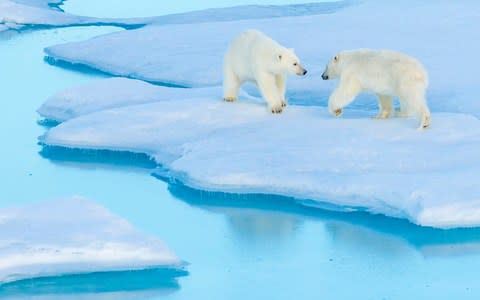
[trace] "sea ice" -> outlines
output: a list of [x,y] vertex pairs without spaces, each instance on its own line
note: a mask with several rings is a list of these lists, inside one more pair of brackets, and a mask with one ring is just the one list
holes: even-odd
[[277,116],[269,113],[264,104],[240,102],[232,104],[205,98],[192,99],[159,102],[106,110],[72,119],[50,130],[42,139],[45,144],[73,148],[117,150],[146,153],[152,157],[168,171],[166,176],[178,179],[190,186],[204,190],[240,193],[262,193],[295,197],[310,205],[324,206],[333,205],[342,210],[364,210],[389,216],[407,218],[415,224],[438,227],[480,226],[480,187],[478,182],[480,143],[480,120],[470,115],[449,113],[434,113],[432,117],[435,121],[432,130],[415,131],[415,119],[370,120],[366,111],[350,111],[341,119],[330,117],[325,108],[315,107],[289,106],[285,113]]
[[78,273],[85,273],[105,271],[135,270],[148,268],[169,266],[176,267],[180,266],[180,261],[170,249],[160,240],[139,231],[125,220],[113,214],[103,207],[89,200],[79,197],[74,197],[64,200],[37,203],[22,207],[0,208],[0,258],[0,283],[28,278]]
[[[215,21],[223,14],[212,10],[211,21],[206,23],[159,26],[148,26],[144,28],[108,34],[88,40],[49,47],[45,50],[47,55],[57,60],[86,65],[110,73],[155,82],[197,87],[221,85],[222,79],[222,63],[224,51],[232,39],[246,29],[254,28],[264,31],[284,45],[294,48],[309,72],[305,78],[290,78],[287,86],[290,98],[307,103],[325,103],[334,84],[322,81],[321,76],[327,62],[339,50],[360,48],[393,49],[412,55],[423,62],[430,75],[430,86],[428,90],[428,101],[433,111],[473,113],[480,116],[480,103],[477,99],[476,92],[478,84],[476,70],[480,68],[480,60],[474,59],[480,51],[480,45],[478,35],[480,7],[476,1],[468,0],[460,3],[448,1],[422,2],[407,0],[391,2],[369,0],[353,4],[330,14],[312,15],[263,19],[254,19],[258,12],[253,8],[250,13],[253,19],[219,23]],[[352,107],[366,107],[364,103],[356,102]],[[189,14],[185,14],[185,20],[189,20]]]
[[151,23],[154,18],[138,18],[124,19],[96,18],[84,16],[79,16],[63,12],[55,7],[47,4],[58,4],[60,1],[24,0],[0,0],[0,25],[4,24],[3,28],[20,29],[26,26],[64,27],[67,26],[90,25],[114,25],[122,27],[139,27]]
[[[101,36],[90,40],[50,47],[45,50],[53,59],[90,66],[113,74],[155,82],[191,86],[192,89],[155,88],[139,82],[129,81],[135,94],[122,96],[101,87],[108,81],[90,83],[97,86],[98,97],[84,88],[73,88],[71,97],[63,92],[51,99],[40,110],[43,116],[60,121],[73,118],[50,130],[41,140],[47,145],[75,148],[100,149],[146,153],[162,165],[162,176],[177,179],[194,188],[232,193],[261,193],[293,197],[306,205],[347,210],[361,210],[407,219],[416,224],[443,228],[480,226],[480,188],[478,184],[480,143],[480,103],[476,98],[478,60],[468,58],[476,57],[480,46],[476,39],[480,6],[473,0],[456,3],[444,0],[428,3],[407,0],[392,2],[369,0],[353,4],[330,14],[256,19],[258,11],[252,8],[250,20],[215,22],[222,15],[211,12],[212,21],[195,24],[158,25]],[[291,78],[288,82],[289,95],[295,103],[323,105],[335,83],[321,81],[321,75],[329,58],[339,50],[365,47],[394,49],[413,55],[423,62],[430,74],[429,102],[432,112],[432,130],[416,131],[413,119],[370,120],[377,105],[374,99],[362,97],[338,119],[332,118],[323,107],[289,105],[283,114],[276,116],[269,113],[264,103],[242,94],[238,103],[221,103],[222,57],[229,40],[247,28],[258,28],[288,46],[294,47],[309,71],[307,78]]]

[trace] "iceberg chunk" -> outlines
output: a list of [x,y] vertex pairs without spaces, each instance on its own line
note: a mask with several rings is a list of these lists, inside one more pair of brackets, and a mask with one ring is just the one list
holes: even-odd
[[0,258],[0,283],[28,278],[78,273],[86,273],[104,271],[134,270],[165,266],[180,266],[180,261],[175,255],[163,242],[156,238],[140,232],[124,219],[114,215],[103,207],[89,200],[79,197],[73,197],[65,200],[42,202],[23,207],[0,208]]

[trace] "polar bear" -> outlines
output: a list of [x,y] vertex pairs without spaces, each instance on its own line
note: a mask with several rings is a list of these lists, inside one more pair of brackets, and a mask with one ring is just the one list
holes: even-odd
[[398,97],[400,101],[400,108],[397,112],[397,117],[407,117],[414,113],[420,121],[420,129],[428,128],[430,124],[430,112],[425,99],[425,92],[428,85],[428,75],[422,64],[415,59],[399,52],[384,50],[359,49],[355,50],[340,52],[330,60],[322,77],[325,80],[341,78],[339,85],[330,96],[328,105],[330,112],[336,116],[340,115],[344,107],[353,101],[358,94],[363,91],[376,93],[379,103],[379,114],[374,118],[381,119],[391,118],[393,102],[391,97]]
[[261,32],[254,30],[249,30],[240,34],[230,45],[226,52],[224,59],[224,101],[231,102],[236,101],[239,88],[244,82],[248,81],[256,83],[263,97],[266,101],[272,113],[281,113],[283,109],[287,104],[285,96],[286,86],[286,78],[287,74],[305,75],[308,72],[302,66],[293,49],[288,49],[282,46],[272,39]]

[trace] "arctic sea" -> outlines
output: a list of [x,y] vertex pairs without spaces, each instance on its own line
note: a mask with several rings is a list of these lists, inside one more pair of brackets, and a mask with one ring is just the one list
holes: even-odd
[[[198,191],[185,187],[180,183],[165,182],[151,175],[155,165],[142,155],[120,155],[107,152],[73,152],[44,148],[38,144],[38,138],[53,124],[43,124],[36,110],[49,96],[62,89],[107,76],[87,69],[66,69],[45,63],[43,49],[54,44],[83,40],[102,34],[123,30],[119,28],[94,26],[45,29],[32,29],[0,37],[0,97],[4,106],[0,124],[0,136],[4,146],[0,148],[1,170],[0,207],[36,202],[78,195],[94,200],[129,221],[139,229],[162,239],[187,265],[188,274],[171,281],[162,278],[172,275],[165,271],[143,271],[63,276],[0,284],[0,298],[20,299],[255,299],[479,299],[478,275],[480,264],[480,229],[459,229],[443,230],[416,226],[407,221],[363,213],[334,212],[300,206],[282,197],[259,195],[246,196]],[[251,4],[256,1],[158,1],[68,0],[62,7],[65,11],[77,14],[102,17],[152,16],[206,8]],[[299,1],[271,1],[271,4],[301,3]]]

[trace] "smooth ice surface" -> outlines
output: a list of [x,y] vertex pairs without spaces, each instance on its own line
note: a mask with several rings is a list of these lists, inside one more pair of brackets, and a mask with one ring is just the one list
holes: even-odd
[[[181,88],[171,88],[150,84],[143,81],[118,77],[98,80],[65,89],[52,96],[38,109],[38,113],[46,119],[61,122],[82,115],[106,109],[153,102],[182,100],[188,98],[208,98],[218,100],[222,99],[222,87],[211,87],[195,89],[196,90]],[[252,99],[249,95],[242,91],[241,96],[245,99]]]
[[0,224],[2,229],[0,233],[0,282],[36,277],[80,273],[108,271],[133,270],[164,266],[178,266],[181,262],[166,246],[163,242],[156,238],[138,231],[127,221],[113,214],[103,207],[89,200],[79,197],[73,197],[66,200],[43,202],[22,207],[0,208]]
[[[439,111],[450,111],[480,114],[480,103],[476,92],[478,84],[476,70],[480,68],[480,60],[474,59],[480,51],[480,44],[472,41],[479,40],[480,8],[475,0],[469,0],[458,3],[449,1],[422,2],[406,0],[392,2],[371,0],[353,4],[330,14],[313,15],[267,19],[234,21],[221,24],[213,21],[223,18],[220,12],[211,13],[211,23],[162,26],[149,26],[141,29],[111,34],[85,41],[48,47],[45,52],[56,59],[86,65],[117,75],[122,75],[155,82],[165,82],[196,87],[221,84],[223,53],[232,39],[246,29],[255,28],[263,31],[286,46],[294,48],[309,72],[306,78],[290,78],[288,85],[289,97],[311,103],[325,102],[334,84],[322,82],[321,75],[327,62],[339,50],[365,48],[393,49],[408,53],[423,62],[430,75],[430,84],[428,100],[432,109]],[[246,12],[252,19],[263,13],[253,9]]]
[[282,115],[276,116],[269,113],[264,104],[246,103],[227,104],[209,99],[191,99],[132,106],[104,111],[73,119],[50,130],[42,141],[49,145],[77,148],[119,150],[147,153],[170,171],[168,175],[179,179],[190,186],[204,190],[244,193],[265,193],[314,200],[313,205],[333,204],[338,209],[365,210],[390,216],[406,218],[417,224],[437,227],[480,226],[480,188],[478,182],[480,143],[480,121],[475,117],[461,114],[441,113],[434,114],[435,127],[424,132],[415,130],[416,120],[394,119],[386,121],[371,120],[366,112],[353,112],[341,119],[332,119],[324,108],[290,106]]

